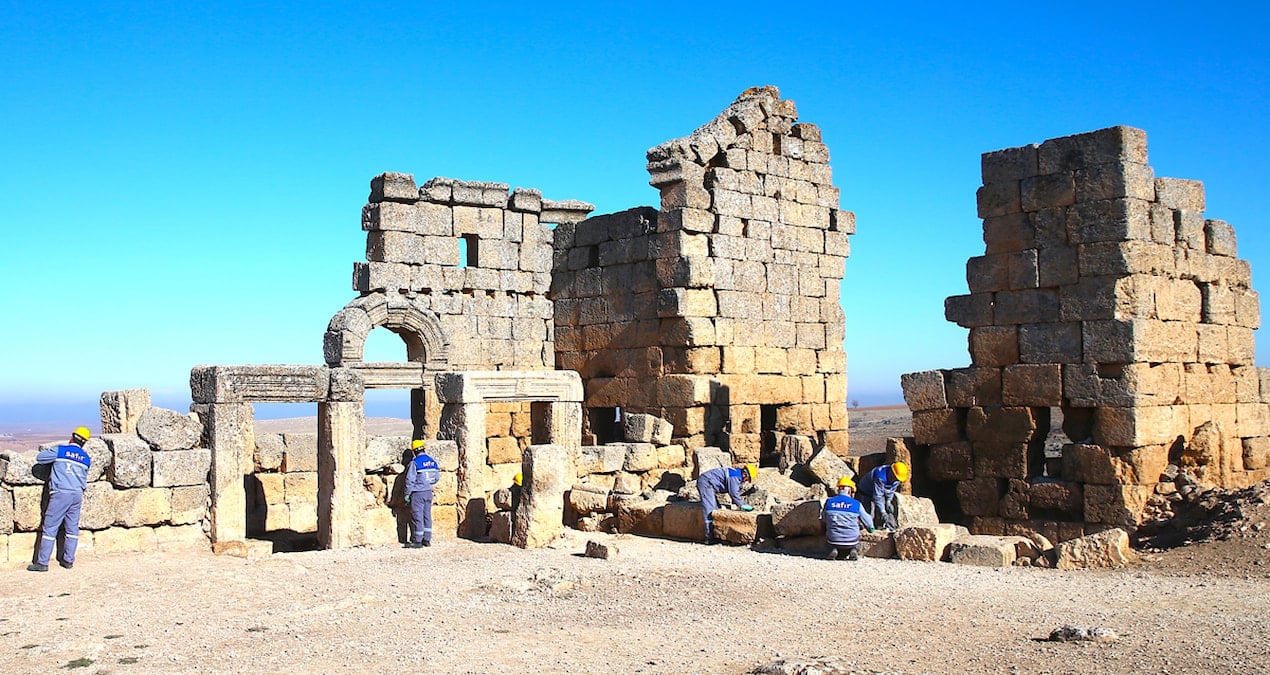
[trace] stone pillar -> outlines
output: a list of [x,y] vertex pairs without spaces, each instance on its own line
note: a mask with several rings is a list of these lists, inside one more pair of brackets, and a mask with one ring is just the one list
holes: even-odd
[[229,543],[245,541],[246,537],[246,501],[243,466],[245,461],[249,462],[254,448],[253,423],[255,417],[250,403],[210,403],[193,405],[191,409],[203,419],[208,445],[212,451],[210,476],[211,520],[210,537],[216,551]]
[[318,405],[318,544],[325,549],[341,549],[362,545],[365,540],[361,516],[362,512],[365,474],[361,459],[362,448],[366,445],[363,391],[361,377],[350,368],[331,369],[330,401]]
[[532,403],[533,427],[533,444],[554,444],[565,448],[570,470],[575,470],[581,458],[582,408],[581,402],[563,401]]
[[485,476],[487,468],[486,427],[486,405],[482,403],[447,403],[443,406],[438,439],[457,441],[459,461],[457,483],[458,535],[468,537],[483,537],[485,522]]
[[530,445],[525,451],[522,466],[523,477],[521,502],[515,516],[512,538],[512,544],[522,548],[536,548],[546,546],[556,539],[563,530],[564,494],[575,478],[570,466],[568,449],[560,445]]

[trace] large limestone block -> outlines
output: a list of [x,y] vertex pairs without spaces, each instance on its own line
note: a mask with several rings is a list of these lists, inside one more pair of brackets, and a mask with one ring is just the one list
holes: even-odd
[[393,509],[385,506],[366,509],[362,514],[363,531],[367,545],[377,546],[390,545],[398,543],[398,521],[397,516]]
[[[496,511],[490,515],[490,520],[489,539],[494,542],[511,544],[512,540],[513,520],[513,514],[509,511]],[[434,532],[436,530],[434,522]]]
[[522,454],[520,446],[516,438],[505,436],[487,438],[487,462],[492,465],[499,464],[522,463]]
[[296,503],[287,505],[289,511],[290,527],[293,531],[300,533],[316,532],[318,524],[317,506],[316,503]]
[[665,500],[645,499],[639,496],[615,495],[610,504],[610,511],[614,512],[617,518],[617,530],[622,533],[627,532],[649,536],[663,536],[663,524]]
[[944,559],[947,548],[959,535],[958,527],[950,524],[940,524],[938,525],[917,525],[899,529],[895,534],[895,540],[898,557],[903,560],[939,561]]
[[183,525],[199,523],[208,516],[209,489],[207,485],[194,485],[196,486],[178,487],[173,488],[171,492],[171,515],[170,522],[174,525]]
[[13,532],[14,518],[14,500],[12,491],[7,489],[0,489],[0,534],[7,535]]
[[260,487],[260,498],[261,502],[268,505],[281,504],[286,503],[286,494],[284,478],[286,474],[276,473],[258,473],[253,475]]
[[897,526],[901,528],[911,525],[934,525],[940,523],[932,500],[931,499],[904,494],[897,495],[898,505]]
[[110,434],[101,437],[110,449],[113,458],[108,475],[112,484],[120,488],[146,487],[151,485],[153,451],[150,445],[139,437],[132,434]]
[[671,444],[657,447],[657,462],[659,468],[668,469],[679,468],[684,466],[687,460],[687,454],[684,446],[679,444]]
[[901,374],[901,386],[906,403],[911,410],[920,411],[947,408],[944,377],[942,371],[933,370],[913,373]]
[[1161,475],[1169,464],[1168,445],[1155,445],[1112,451],[1099,445],[1089,444],[1069,444],[1062,447],[1062,476],[1067,479],[1080,482],[1104,485],[1129,484],[1140,485],[1153,485],[1159,482]]
[[116,522],[115,503],[115,491],[110,483],[106,481],[98,481],[87,484],[81,509],[80,526],[82,530],[101,530],[112,526]]
[[393,464],[402,463],[410,458],[409,450],[411,439],[406,436],[368,436],[366,447],[362,454],[362,468],[366,471],[379,471]]
[[641,472],[658,468],[658,455],[656,446],[650,443],[626,443],[623,470],[629,472]]
[[[4,478],[4,482],[9,485],[41,485],[48,479],[47,465],[42,469],[38,469],[35,460],[37,452],[25,451],[12,451],[0,456],[0,468],[4,469],[0,473]],[[36,474],[42,474],[42,478]]]
[[45,487],[37,485],[24,485],[13,488],[14,507],[13,511],[14,525],[15,530],[25,532],[40,530],[42,518],[42,498]]
[[143,412],[137,422],[137,435],[156,450],[165,451],[194,448],[199,445],[203,434],[202,424],[194,417],[162,408],[150,407]]
[[671,538],[693,541],[702,541],[704,537],[704,530],[705,526],[700,502],[669,502],[664,505],[662,520],[662,535]]
[[288,473],[283,475],[285,498],[286,504],[316,504],[318,495],[318,474],[314,472],[303,472],[301,473]]
[[808,471],[817,481],[835,494],[837,482],[841,476],[852,476],[856,474],[845,461],[826,448],[822,448],[807,464]]
[[1095,485],[1091,484],[1084,487],[1084,517],[1087,522],[1133,527],[1137,525],[1149,499],[1154,491],[1152,486],[1124,485]]
[[792,537],[822,534],[824,530],[821,518],[823,503],[819,500],[809,500],[795,503],[784,503],[773,505],[771,512],[774,527],[778,535],[785,537]]
[[722,541],[735,544],[750,544],[756,540],[759,527],[759,521],[763,514],[756,511],[750,512],[719,509],[713,513],[715,536]]
[[171,494],[168,488],[134,488],[115,492],[115,524],[129,528],[133,528],[169,522],[171,516]]
[[101,428],[103,434],[116,433],[135,433],[138,421],[142,413],[151,406],[150,392],[146,389],[123,390],[102,392],[100,399],[100,408]]
[[1065,570],[1100,567],[1120,567],[1137,561],[1137,555],[1130,547],[1127,533],[1123,529],[1117,528],[1058,543],[1056,568]]
[[457,503],[457,492],[458,482],[457,473],[452,471],[446,471],[441,473],[439,481],[433,488],[434,502],[435,505],[452,505]]
[[627,451],[625,444],[609,444],[601,446],[586,446],[582,448],[582,464],[589,469],[586,473],[613,473],[622,470],[626,460]]
[[254,462],[256,471],[275,471],[280,470],[285,452],[285,446],[281,434],[257,434],[255,438]]
[[557,538],[563,529],[564,493],[572,483],[574,473],[567,448],[560,445],[543,444],[530,446],[525,449],[523,465],[523,490],[521,503],[516,515],[512,543],[521,548],[537,548],[545,546]]
[[655,416],[646,414],[630,414],[623,417],[623,431],[625,440],[634,443],[651,443],[657,445],[669,445],[672,436],[673,426],[670,422]]
[[586,515],[607,510],[609,498],[609,490],[588,485],[574,484],[568,494],[568,503],[571,509],[580,515]]
[[149,552],[157,550],[158,546],[154,528],[141,526],[139,527],[115,527],[95,532],[93,536],[95,554],[100,554],[130,552]]
[[285,447],[282,468],[285,473],[300,472],[310,472],[317,471],[317,435],[313,433],[288,433],[282,435]]
[[1012,538],[983,535],[969,535],[958,538],[949,545],[947,551],[950,562],[961,564],[994,567],[1007,567],[1013,565],[1016,558],[1016,544]]
[[814,498],[814,490],[803,484],[784,475],[777,469],[765,467],[759,469],[759,473],[753,484],[755,489],[762,490],[772,497],[782,502],[795,502]]
[[897,557],[894,533],[884,530],[880,530],[871,533],[866,531],[861,532],[861,554],[866,557],[879,558],[893,558]]
[[199,449],[181,450],[153,454],[153,486],[158,487],[169,487],[203,485],[207,483],[211,459],[210,449],[200,448]]
[[153,528],[154,539],[156,548],[160,551],[193,551],[206,550],[210,545],[210,541],[204,532],[201,526],[193,524],[181,524],[183,525],[163,526]]
[[815,452],[815,447],[809,437],[795,434],[787,434],[782,436],[778,444],[779,460],[779,470],[783,473],[789,473],[795,466],[807,464],[812,458]]
[[715,468],[731,466],[731,456],[725,451],[716,447],[700,447],[693,450],[693,472],[692,477],[695,479],[705,472]]
[[84,444],[83,449],[90,457],[90,466],[86,477],[89,482],[100,480],[101,478],[113,464],[112,450],[102,437],[98,436],[90,439]]

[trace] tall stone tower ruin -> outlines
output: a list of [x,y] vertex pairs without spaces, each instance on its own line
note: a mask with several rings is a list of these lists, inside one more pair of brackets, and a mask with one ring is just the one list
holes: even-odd
[[589,430],[600,442],[608,441],[616,411],[650,413],[668,419],[686,448],[711,445],[729,449],[737,461],[753,462],[773,451],[781,433],[807,435],[839,454],[847,452],[847,430],[844,321],[838,295],[855,216],[839,209],[839,190],[832,185],[828,151],[816,126],[798,121],[793,101],[781,100],[775,87],[749,89],[714,119],[686,137],[663,143],[647,152],[650,183],[661,191],[661,209],[639,208],[556,228],[556,264],[552,290],[556,308],[556,366],[578,371],[584,379]]
[[[1204,187],[1197,181],[1157,178],[1148,164],[1145,132],[1127,127],[1112,128],[984,154],[978,203],[986,252],[967,263],[968,294],[946,299],[946,318],[969,330],[970,367],[906,374],[901,383],[912,414],[914,438],[928,452],[924,474],[945,509],[965,518],[977,533],[999,534],[1031,529],[1061,540],[1113,526],[1135,527],[1169,465],[1187,468],[1205,482],[1230,488],[1266,479],[1268,438],[1269,371],[1255,367],[1253,331],[1259,324],[1259,304],[1247,262],[1236,257],[1234,230],[1225,222],[1204,218]],[[1050,431],[1061,412],[1062,432]]]

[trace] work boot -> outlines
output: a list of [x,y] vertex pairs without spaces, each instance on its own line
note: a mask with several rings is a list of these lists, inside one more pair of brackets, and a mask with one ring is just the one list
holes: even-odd
[[32,563],[27,566],[27,571],[40,572],[44,572],[48,571],[48,564]]
[[430,547],[431,544],[430,540],[426,539],[421,542],[420,546],[423,547]]
[[63,561],[59,560],[58,565],[65,569],[72,569],[75,563],[71,562]]
[[713,546],[719,544],[719,539],[712,537],[705,539],[705,545],[709,546]]
[[413,542],[407,542],[404,546],[404,548],[409,549],[419,548],[423,545]]
[[839,552],[837,548],[831,548],[826,556],[826,560],[838,560]]
[[851,561],[855,561],[859,560],[859,554],[857,550],[853,549],[846,555],[846,560]]

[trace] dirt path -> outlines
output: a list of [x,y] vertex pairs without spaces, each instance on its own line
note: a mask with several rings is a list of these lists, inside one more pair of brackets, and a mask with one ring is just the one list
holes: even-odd
[[[72,571],[1,571],[0,672],[34,672],[85,664],[84,672],[336,672],[386,670],[441,672],[742,672],[779,658],[827,657],[865,672],[1145,672],[1263,672],[1270,667],[1270,579],[1158,575],[1148,566],[1121,571],[1072,572],[1019,568],[1001,570],[888,560],[835,562],[667,541],[570,532],[555,548],[527,551],[506,546],[446,540],[421,551],[386,548],[287,554],[251,561],[200,553],[104,556],[85,560]],[[1104,644],[1036,642],[1064,623],[1104,626],[1120,633],[1119,641]],[[578,556],[587,537],[615,541],[622,549],[618,559],[607,561]]]

